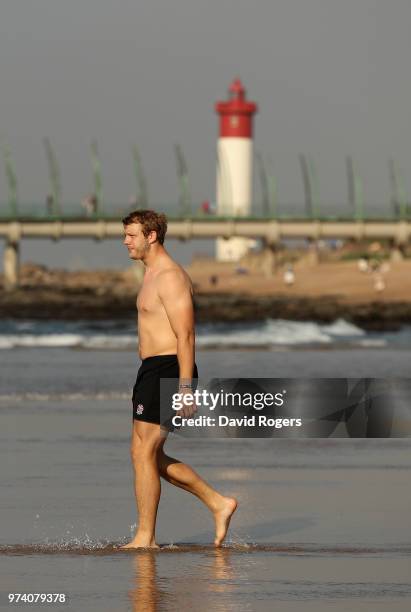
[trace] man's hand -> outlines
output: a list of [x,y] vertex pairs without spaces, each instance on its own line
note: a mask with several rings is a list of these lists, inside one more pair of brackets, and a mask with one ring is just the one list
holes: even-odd
[[197,411],[197,407],[195,403],[195,399],[192,390],[186,387],[185,389],[178,390],[182,397],[183,407],[179,409],[176,413],[178,415],[185,418],[189,418],[193,416]]

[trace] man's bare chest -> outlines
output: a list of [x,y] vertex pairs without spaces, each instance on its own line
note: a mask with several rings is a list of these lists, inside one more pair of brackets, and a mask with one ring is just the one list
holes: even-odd
[[162,304],[157,291],[156,285],[154,281],[147,281],[143,283],[143,284],[138,294],[137,299],[137,309],[139,314],[145,314],[156,313],[163,309]]

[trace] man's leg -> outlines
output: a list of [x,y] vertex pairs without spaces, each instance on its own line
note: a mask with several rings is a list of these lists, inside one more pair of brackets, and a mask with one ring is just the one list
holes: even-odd
[[199,498],[209,509],[214,515],[216,534],[214,542],[216,546],[220,546],[226,535],[229,525],[231,517],[237,507],[237,501],[233,498],[223,496],[214,489],[206,482],[189,466],[165,454],[163,448],[166,439],[165,436],[160,443],[157,450],[157,459],[159,472],[161,476],[170,483],[191,493]]
[[135,478],[135,493],[139,519],[137,532],[131,543],[121,548],[149,547],[154,548],[158,547],[155,541],[155,530],[157,513],[161,490],[160,478],[157,460],[157,454],[159,446],[164,439],[164,435],[159,425],[134,420],[133,425],[131,448],[131,455]]

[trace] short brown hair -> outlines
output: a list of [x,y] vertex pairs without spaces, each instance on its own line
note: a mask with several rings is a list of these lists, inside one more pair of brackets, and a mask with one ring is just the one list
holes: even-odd
[[157,235],[157,240],[161,246],[164,242],[165,235],[167,230],[167,219],[165,214],[156,212],[152,210],[137,210],[130,213],[125,217],[122,220],[123,225],[126,226],[133,223],[140,223],[142,226],[143,235],[147,238],[151,231],[155,231]]

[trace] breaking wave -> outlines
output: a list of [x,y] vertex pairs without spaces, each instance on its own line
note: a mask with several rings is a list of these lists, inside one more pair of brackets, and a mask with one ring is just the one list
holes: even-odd
[[[370,348],[383,348],[389,346],[408,346],[411,340],[411,327],[405,327],[397,332],[380,332],[368,333],[353,324],[342,319],[337,320],[330,324],[274,319],[269,319],[263,322],[245,323],[219,323],[199,324],[196,329],[196,346],[201,349],[248,348],[265,349],[281,347],[313,346],[335,348],[344,346]],[[0,323],[0,349],[31,348],[64,348],[90,350],[136,350],[137,342],[135,326],[127,322],[109,321],[91,322],[85,321],[77,322],[10,321]]]

